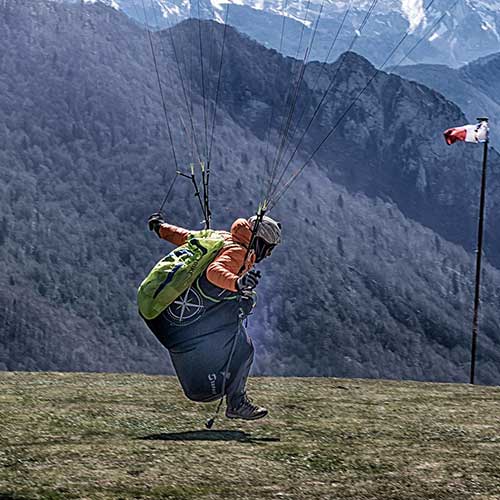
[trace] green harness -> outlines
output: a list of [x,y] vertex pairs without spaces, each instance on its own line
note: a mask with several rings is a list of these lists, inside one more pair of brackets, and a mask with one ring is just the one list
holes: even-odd
[[212,230],[203,230],[190,233],[187,242],[174,250],[157,263],[139,287],[137,299],[140,313],[144,318],[151,320],[160,315],[168,306],[191,286],[215,258],[224,245],[225,241],[223,232]]

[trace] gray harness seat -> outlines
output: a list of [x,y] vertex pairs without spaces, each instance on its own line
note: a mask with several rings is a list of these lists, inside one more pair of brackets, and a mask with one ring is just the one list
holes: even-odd
[[204,273],[193,285],[161,314],[153,320],[143,319],[159,341],[168,349],[175,371],[185,394],[191,401],[208,402],[222,397],[224,374],[227,378],[224,391],[229,403],[232,407],[237,407],[245,392],[246,383],[254,357],[254,348],[252,342],[245,329],[240,314],[239,296],[235,293],[216,287],[208,281]]

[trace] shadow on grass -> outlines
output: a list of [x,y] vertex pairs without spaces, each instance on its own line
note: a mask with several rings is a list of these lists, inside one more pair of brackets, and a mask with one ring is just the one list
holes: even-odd
[[0,491],[0,500],[30,500],[29,498],[24,496],[20,496],[15,493],[3,492]]
[[258,437],[246,432],[241,431],[223,430],[200,430],[196,431],[192,431],[172,433],[163,433],[150,435],[138,438],[144,440],[182,441],[234,441],[244,443],[254,443],[277,442],[281,441],[279,437]]

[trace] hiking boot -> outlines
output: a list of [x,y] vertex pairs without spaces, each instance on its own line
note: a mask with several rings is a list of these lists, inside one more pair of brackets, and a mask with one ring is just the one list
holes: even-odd
[[257,405],[253,405],[251,401],[245,394],[242,401],[236,408],[227,407],[226,412],[226,417],[234,419],[255,420],[265,417],[268,413],[268,410],[265,408]]

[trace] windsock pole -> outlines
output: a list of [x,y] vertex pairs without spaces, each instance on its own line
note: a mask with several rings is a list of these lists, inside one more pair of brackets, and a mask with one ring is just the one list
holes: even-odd
[[[480,293],[481,268],[482,262],[483,239],[484,229],[484,220],[486,189],[487,161],[489,140],[487,137],[484,143],[481,183],[480,201],[478,225],[477,240],[476,265],[474,302],[472,334],[471,353],[470,378],[470,384],[474,384],[476,360],[479,319]],[[479,118],[478,121],[488,121],[488,118]]]

